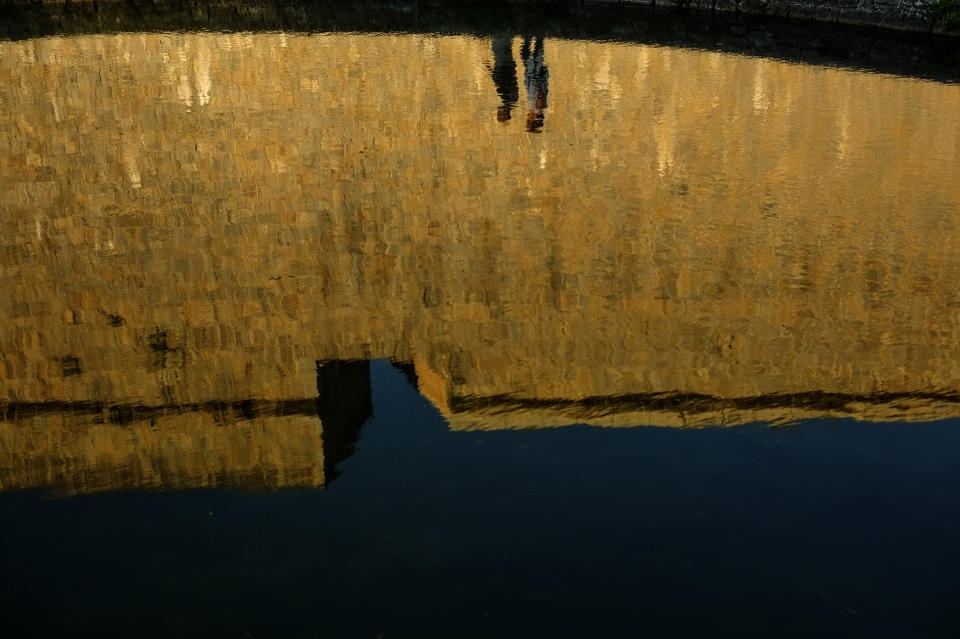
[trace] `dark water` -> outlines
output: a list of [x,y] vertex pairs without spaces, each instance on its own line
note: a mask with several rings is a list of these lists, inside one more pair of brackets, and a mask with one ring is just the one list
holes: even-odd
[[729,18],[684,15],[676,20],[624,7],[451,8],[440,4],[169,3],[19,6],[0,32],[0,606],[5,637],[408,637],[743,636],[952,637],[959,633],[960,309],[960,86],[944,41]]
[[354,452],[327,490],[251,494],[223,491],[106,494],[50,500],[33,491],[3,496],[3,604],[18,636],[174,635],[284,637],[468,636],[699,635],[707,631],[725,636],[950,636],[960,622],[955,598],[960,512],[955,495],[960,465],[960,430],[954,420],[922,424],[873,424],[842,420],[813,420],[788,429],[761,425],[697,430],[642,428],[613,430],[576,426],[551,431],[453,432],[389,361],[371,363],[372,412]]

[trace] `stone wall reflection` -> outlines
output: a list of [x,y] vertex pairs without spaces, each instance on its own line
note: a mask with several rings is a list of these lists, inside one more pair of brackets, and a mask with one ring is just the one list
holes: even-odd
[[90,493],[111,490],[176,490],[202,488],[238,488],[246,490],[275,490],[281,488],[320,488],[325,487],[324,430],[316,416],[271,416],[247,418],[204,411],[166,414],[120,426],[92,415],[57,412],[31,417],[0,421],[0,491],[40,487],[58,494]]
[[[166,406],[252,399],[278,401],[316,397],[316,360],[391,357],[431,370],[436,399],[509,396],[512,401],[688,393],[724,399],[818,392],[857,395],[929,393],[946,398],[960,389],[960,259],[956,258],[960,152],[960,87],[693,50],[545,40],[551,104],[540,135],[530,135],[522,118],[495,118],[504,101],[490,75],[495,63],[490,40],[399,35],[133,34],[0,42],[0,184],[4,189],[0,259],[0,400],[7,402],[95,402]],[[904,402],[897,418],[929,418],[931,411]],[[520,37],[513,39],[513,60],[523,60]]]
[[338,464],[351,455],[363,424],[372,416],[369,362],[336,360],[317,363],[315,399],[278,401],[257,400],[159,405],[82,402],[0,403],[0,491],[39,488],[65,495],[113,490],[175,490],[205,488],[230,488],[252,491],[325,488],[339,473]]

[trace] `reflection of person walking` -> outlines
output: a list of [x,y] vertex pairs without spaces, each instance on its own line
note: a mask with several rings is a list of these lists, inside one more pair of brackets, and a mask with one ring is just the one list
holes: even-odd
[[521,56],[524,66],[524,79],[528,102],[528,110],[526,122],[527,130],[531,132],[538,132],[542,129],[544,122],[544,111],[547,107],[548,79],[548,69],[544,62],[544,50],[542,37],[538,36],[533,39],[533,51],[531,52],[531,38],[525,35],[521,49]]
[[497,112],[497,121],[504,122],[511,118],[511,111],[516,105],[519,99],[519,88],[516,71],[516,64],[513,57],[513,35],[499,33],[493,35],[493,60],[492,77],[498,94],[501,100],[501,104]]

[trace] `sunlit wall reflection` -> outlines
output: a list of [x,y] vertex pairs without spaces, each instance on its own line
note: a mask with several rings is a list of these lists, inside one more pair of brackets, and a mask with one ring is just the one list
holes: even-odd
[[[817,414],[921,420],[960,414],[960,260],[956,255],[960,193],[960,87],[712,52],[559,40],[507,32],[490,38],[395,35],[242,33],[85,36],[0,43],[0,288],[0,399],[9,415],[40,411],[51,426],[67,418],[57,405],[138,406],[153,410],[253,400],[271,405],[317,398],[317,361],[385,357],[412,364],[421,390],[457,428],[497,428],[587,422],[605,425],[782,422]],[[312,433],[289,431],[298,451]],[[178,426],[187,437],[206,416]],[[30,432],[19,428],[2,436],[12,442]]]

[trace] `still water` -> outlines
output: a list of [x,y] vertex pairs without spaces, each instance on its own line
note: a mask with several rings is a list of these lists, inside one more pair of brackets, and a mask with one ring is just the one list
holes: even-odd
[[554,38],[503,30],[483,36],[400,33],[115,33],[0,41],[0,566],[0,604],[18,636],[457,637],[638,636],[954,636],[959,630],[960,461],[960,85],[699,49]]

